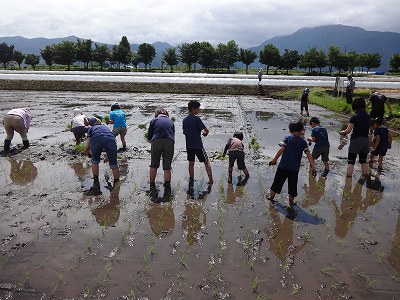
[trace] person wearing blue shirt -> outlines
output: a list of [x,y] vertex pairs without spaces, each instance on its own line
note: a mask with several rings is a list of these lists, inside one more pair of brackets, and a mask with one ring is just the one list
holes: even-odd
[[97,195],[101,194],[99,180],[99,170],[100,156],[104,149],[107,155],[105,161],[108,161],[113,174],[114,179],[114,183],[113,188],[119,180],[120,175],[118,162],[117,159],[117,143],[114,135],[108,126],[102,124],[100,120],[94,117],[89,117],[88,122],[91,127],[88,131],[87,136],[84,153],[85,155],[89,155],[89,151],[91,153],[92,171],[94,179],[93,186],[88,192],[88,194],[93,195]]
[[158,107],[155,112],[155,118],[150,122],[147,139],[151,144],[151,153],[150,176],[150,189],[155,189],[155,180],[162,156],[163,161],[164,179],[164,189],[165,187],[164,195],[165,200],[169,200],[169,198],[165,196],[171,193],[171,167],[174,153],[175,133],[175,126],[173,122],[169,117],[169,113],[164,108]]
[[305,153],[309,161],[311,170],[315,177],[315,168],[314,161],[309,151],[307,143],[302,136],[304,129],[303,123],[300,121],[296,122],[289,123],[289,130],[291,134],[285,137],[282,142],[279,143],[280,147],[273,160],[269,162],[269,165],[276,165],[278,159],[282,156],[277,169],[272,186],[271,185],[269,196],[266,198],[273,203],[275,195],[281,193],[282,188],[286,180],[288,180],[289,205],[293,207],[295,197],[298,195],[297,190],[298,176],[303,152]]
[[351,116],[348,126],[345,130],[340,131],[340,134],[344,136],[352,132],[350,139],[350,143],[348,151],[348,157],[347,178],[352,176],[357,155],[359,156],[359,162],[361,165],[362,174],[367,176],[368,172],[367,158],[369,151],[369,137],[370,119],[370,115],[366,111],[366,103],[363,97],[359,97],[354,100],[352,104],[352,108],[355,114]]
[[330,170],[329,163],[329,157],[330,145],[328,135],[326,128],[320,125],[320,121],[317,117],[313,117],[310,119],[311,133],[311,137],[307,138],[310,146],[313,141],[315,144],[312,152],[312,156],[314,160],[318,159],[321,156],[322,161],[324,165],[324,171],[321,176],[325,179]]
[[122,143],[122,148],[119,149],[125,152],[126,148],[126,143],[125,138],[127,131],[126,117],[125,113],[121,110],[119,103],[115,102],[111,107],[111,112],[107,124],[114,124],[113,129],[112,131],[115,137],[119,135]]
[[204,149],[201,137],[201,133],[205,137],[208,135],[209,131],[202,121],[197,115],[200,111],[200,103],[195,100],[191,100],[188,104],[189,115],[183,119],[183,132],[185,136],[186,142],[187,159],[189,162],[189,180],[192,181],[194,180],[194,172],[195,158],[197,155],[198,161],[205,163],[205,169],[209,179],[208,183],[213,185],[213,177],[209,159]]

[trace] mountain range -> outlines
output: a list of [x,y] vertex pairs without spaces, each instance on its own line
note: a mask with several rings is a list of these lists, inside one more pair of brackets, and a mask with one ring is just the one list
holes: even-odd
[[[358,27],[343,25],[326,25],[309,28],[302,28],[290,35],[276,36],[263,42],[257,46],[249,49],[259,54],[260,50],[267,44],[272,44],[278,48],[282,54],[285,49],[296,50],[301,53],[314,46],[325,51],[331,46],[338,46],[342,52],[347,52],[354,51],[360,53],[380,53],[382,58],[380,70],[385,71],[389,68],[388,63],[390,57],[394,54],[400,54],[400,33],[390,32],[368,31],[362,28]],[[70,36],[62,38],[32,38],[30,39],[19,36],[13,37],[0,37],[0,43],[6,42],[9,45],[14,45],[14,49],[26,53],[40,54],[40,50],[49,45],[59,43],[65,40],[76,42],[78,37],[74,36]],[[153,45],[156,51],[156,56],[152,64],[153,68],[161,66],[162,54],[166,49],[174,46],[166,42],[155,42]],[[131,44],[131,50],[137,50],[139,44]],[[258,59],[251,67],[260,67]],[[103,42],[94,42],[98,44]]]

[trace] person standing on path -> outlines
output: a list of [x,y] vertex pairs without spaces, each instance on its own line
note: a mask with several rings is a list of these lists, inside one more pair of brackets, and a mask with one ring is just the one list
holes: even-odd
[[390,104],[386,96],[376,91],[371,93],[369,100],[367,102],[366,107],[367,107],[372,104],[372,110],[371,108],[370,115],[371,119],[374,118],[379,118],[383,121],[384,120],[385,108],[385,103],[388,108],[390,112],[390,117],[392,114],[392,109]]
[[303,110],[305,110],[307,118],[309,115],[308,104],[309,98],[309,94],[310,90],[311,89],[307,88],[303,91],[303,93],[301,97],[301,114],[303,117]]
[[148,131],[148,140],[151,144],[151,153],[150,176],[150,189],[155,189],[155,181],[161,158],[163,159],[164,181],[164,188],[171,193],[171,167],[174,153],[175,133],[175,127],[173,121],[169,118],[169,114],[164,108],[158,107],[155,112],[155,118],[150,123]]
[[261,82],[263,74],[263,70],[261,67],[258,72],[258,76],[259,84]]
[[122,148],[118,149],[125,152],[126,150],[126,143],[125,138],[127,131],[126,117],[125,113],[121,110],[119,103],[115,102],[111,107],[111,112],[107,124],[114,124],[113,129],[112,131],[115,137],[119,135],[122,143]]
[[6,115],[3,120],[3,124],[6,132],[6,137],[4,141],[4,155],[10,152],[11,142],[14,136],[14,131],[20,134],[23,144],[24,148],[28,148],[30,144],[27,135],[30,126],[31,120],[31,111],[27,108],[17,108],[9,111]]
[[347,76],[348,82],[346,88],[346,101],[348,104],[352,104],[353,98],[353,94],[355,86],[355,82],[351,74],[348,74]]
[[209,180],[207,184],[213,184],[213,177],[210,162],[206,152],[203,146],[203,143],[201,137],[201,133],[205,138],[209,133],[209,131],[200,118],[197,116],[200,111],[200,103],[196,100],[192,100],[188,102],[188,108],[189,114],[183,120],[183,132],[185,136],[186,143],[187,159],[189,162],[189,181],[194,181],[194,173],[195,157],[197,156],[198,160],[204,163],[206,172]]

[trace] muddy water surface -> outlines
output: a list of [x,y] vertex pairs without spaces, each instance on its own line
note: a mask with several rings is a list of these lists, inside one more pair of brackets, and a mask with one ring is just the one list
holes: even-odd
[[[288,133],[287,124],[299,118],[299,103],[258,97],[160,94],[37,92],[4,91],[0,100],[0,119],[12,107],[29,106],[33,115],[32,126],[29,135],[32,147],[22,151],[20,136],[14,136],[11,155],[0,158],[0,299],[287,299],[295,296],[300,299],[396,299],[400,293],[400,242],[399,167],[400,147],[396,141],[386,157],[384,173],[379,174],[374,169],[372,178],[360,178],[360,168],[357,164],[353,178],[345,178],[347,147],[338,151],[340,127],[348,121],[319,107],[311,106],[310,110],[329,130],[331,145],[331,171],[326,180],[320,177],[323,167],[321,161],[316,162],[320,174],[315,178],[309,175],[306,158],[300,171],[297,202],[293,213],[286,208],[287,192],[286,186],[274,205],[265,199],[277,167],[268,167],[268,162],[276,153],[279,141]],[[74,137],[65,127],[71,121],[73,108],[80,107],[87,116],[97,113],[108,114],[110,105],[117,100],[127,114],[128,130],[127,141],[129,150],[119,155],[122,177],[121,185],[110,192],[105,187],[111,173],[106,164],[100,163],[101,196],[85,196],[84,191],[92,185],[90,160],[74,152]],[[158,195],[149,195],[148,172],[150,146],[144,138],[145,129],[138,128],[152,120],[155,107],[163,105],[176,120],[176,142],[172,186],[173,198],[171,202],[153,204],[151,197],[163,198],[161,171],[157,178]],[[181,123],[186,114],[186,103],[192,99],[200,100],[203,109],[200,116],[211,132],[203,141],[211,159],[215,183],[208,187],[204,167],[196,162],[194,186],[189,185],[184,138]],[[227,184],[227,161],[216,158],[235,129],[244,131],[247,156],[246,161],[251,176],[248,181],[235,168],[233,184]],[[0,129],[0,140],[4,140],[4,128]],[[247,147],[252,139],[258,147]]]

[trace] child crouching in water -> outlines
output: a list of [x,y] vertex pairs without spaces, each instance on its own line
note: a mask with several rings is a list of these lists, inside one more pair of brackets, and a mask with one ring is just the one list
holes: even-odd
[[282,156],[276,172],[273,183],[270,189],[270,195],[266,198],[272,202],[274,199],[275,195],[281,193],[282,188],[287,178],[288,182],[289,205],[293,207],[295,197],[298,195],[297,190],[298,176],[303,152],[305,153],[309,161],[311,170],[314,176],[316,175],[314,161],[310,153],[307,143],[302,136],[304,129],[303,123],[299,121],[297,122],[293,122],[289,124],[289,130],[291,134],[285,137],[282,142],[279,143],[280,147],[273,160],[269,162],[269,165],[276,165],[278,159]]
[[378,171],[382,171],[383,167],[383,159],[386,154],[388,149],[391,149],[392,139],[392,135],[388,128],[382,125],[382,119],[378,117],[371,120],[372,125],[374,129],[374,142],[372,151],[370,152],[369,163],[369,167],[373,169],[374,160],[375,156],[378,156]]
[[244,146],[242,141],[243,139],[243,133],[236,131],[233,135],[233,137],[228,139],[228,141],[224,149],[223,156],[224,158],[227,152],[229,152],[229,156],[228,179],[228,183],[232,183],[232,174],[235,161],[237,161],[237,165],[239,170],[243,170],[246,178],[248,179],[249,173],[246,167],[244,158],[245,160]]

